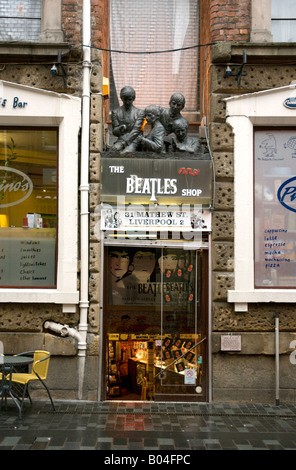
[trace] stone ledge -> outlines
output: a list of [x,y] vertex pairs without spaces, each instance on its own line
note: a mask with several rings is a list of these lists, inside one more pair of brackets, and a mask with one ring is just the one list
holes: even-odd
[[[72,49],[67,43],[43,43],[35,42],[37,43],[9,42],[0,42],[0,58],[7,56],[8,61],[15,61],[16,57],[27,56],[34,56],[40,59],[40,57],[58,57],[58,51],[62,51],[61,52],[62,57],[69,54]],[[71,53],[71,58],[73,61],[73,57]]]
[[244,49],[247,51],[247,63],[249,58],[252,58],[252,63],[262,63],[263,58],[272,59],[280,64],[284,58],[290,58],[296,57],[296,52],[295,43],[239,43],[221,42],[212,46],[211,53],[211,58],[213,63],[225,63],[231,61],[241,63]]

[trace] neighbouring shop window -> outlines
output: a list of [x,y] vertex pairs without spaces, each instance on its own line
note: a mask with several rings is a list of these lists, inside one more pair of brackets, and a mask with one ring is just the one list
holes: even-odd
[[[179,0],[175,3],[170,0],[143,2],[136,0],[110,0],[110,33],[111,49],[115,52],[111,52],[111,86],[112,90],[110,106],[112,110],[121,105],[120,90],[127,85],[131,86],[135,89],[136,95],[135,105],[139,108],[144,108],[151,104],[167,107],[171,96],[174,92],[181,91],[186,98],[185,112],[196,112],[198,108],[198,47],[191,47],[199,44],[199,2],[195,0]],[[164,53],[153,53],[156,51],[169,51]],[[129,55],[125,52],[137,52]]]
[[39,128],[0,128],[0,281],[0,287],[55,287],[56,283],[57,210],[57,161],[58,133],[57,129]]
[[283,0],[285,1],[272,0],[271,7],[271,26],[273,37],[274,42],[296,42],[296,5],[295,0]]
[[296,288],[296,170],[296,128],[288,128],[284,129],[268,128],[268,129],[255,129],[255,160],[254,164],[255,174],[255,222],[254,226],[255,256],[255,288]]

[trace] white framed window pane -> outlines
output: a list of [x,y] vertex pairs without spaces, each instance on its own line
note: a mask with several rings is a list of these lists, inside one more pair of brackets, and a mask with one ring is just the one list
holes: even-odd
[[296,19],[294,20],[272,20],[272,33],[274,42],[296,42]]
[[271,129],[256,129],[254,136],[254,163],[255,179],[254,202],[254,255],[255,277],[255,288],[296,288],[296,169],[296,128],[284,129]]
[[292,18],[296,18],[296,4],[295,0],[272,0],[271,11],[271,15],[272,19],[275,18]]
[[41,29],[41,16],[42,0],[0,0],[0,41],[8,41],[12,40],[37,42],[39,40]]

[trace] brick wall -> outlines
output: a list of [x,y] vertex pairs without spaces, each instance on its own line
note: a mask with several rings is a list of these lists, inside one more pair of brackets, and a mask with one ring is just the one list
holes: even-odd
[[[211,41],[237,41],[241,42],[245,41],[249,41],[250,29],[250,0],[211,0],[210,11],[210,21],[212,36]],[[209,0],[202,0],[207,2]]]
[[65,41],[74,44],[82,44],[82,0],[62,0],[62,28],[64,32]]

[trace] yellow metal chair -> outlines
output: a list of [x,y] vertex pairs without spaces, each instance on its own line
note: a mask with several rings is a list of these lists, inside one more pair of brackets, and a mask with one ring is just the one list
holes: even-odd
[[30,397],[28,388],[31,381],[39,380],[42,384],[46,390],[51,402],[54,411],[55,411],[55,407],[50,393],[45,381],[46,380],[49,366],[50,353],[46,351],[38,350],[33,351],[29,351],[18,354],[19,355],[28,355],[33,354],[33,362],[32,369],[31,373],[11,373],[11,381],[20,384],[24,386],[24,388],[21,403],[21,408],[22,410],[24,400],[27,394],[32,405],[31,395]]

